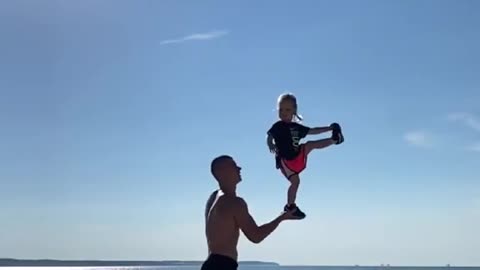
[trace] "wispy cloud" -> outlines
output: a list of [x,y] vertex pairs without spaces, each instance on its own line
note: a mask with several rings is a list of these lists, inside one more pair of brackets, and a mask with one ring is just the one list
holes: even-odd
[[479,119],[472,114],[463,112],[459,113],[452,113],[447,116],[448,120],[453,121],[459,122],[474,130],[478,132],[480,132],[480,119]]
[[415,146],[424,147],[429,147],[433,146],[433,142],[432,138],[429,133],[428,133],[424,131],[409,131],[411,132],[407,132],[404,136],[404,139],[410,144]]
[[[480,118],[479,118],[472,114],[467,112],[455,112],[457,113],[452,113],[447,116],[447,119],[450,121],[456,122],[461,124],[470,129],[477,132],[480,132]],[[469,151],[480,152],[480,140],[479,142],[473,143],[465,147],[464,148],[464,149]]]
[[[440,145],[444,139],[438,134],[432,133],[425,130],[413,130],[404,134],[404,140],[408,143],[415,146],[420,147],[428,148]],[[480,133],[480,118],[471,113],[465,112],[455,112],[447,115],[446,119],[451,122],[458,124],[468,130]],[[468,142],[460,147],[463,151],[471,151],[480,153],[480,139],[472,142]]]
[[196,33],[185,36],[180,38],[164,40],[159,43],[162,45],[180,43],[190,41],[209,40],[219,38],[228,34],[229,34],[229,31],[221,30],[223,31],[213,31],[202,33]]

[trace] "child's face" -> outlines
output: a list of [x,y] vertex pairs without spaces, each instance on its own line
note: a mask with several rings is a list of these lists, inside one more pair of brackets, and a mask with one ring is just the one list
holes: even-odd
[[284,100],[280,102],[279,107],[278,114],[279,112],[279,118],[283,121],[288,122],[292,121],[294,113],[295,113],[294,103],[290,100]]

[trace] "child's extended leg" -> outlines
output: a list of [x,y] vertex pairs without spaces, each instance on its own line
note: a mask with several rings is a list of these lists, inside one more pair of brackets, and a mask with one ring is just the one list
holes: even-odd
[[323,139],[312,141],[310,141],[306,142],[304,146],[305,148],[304,150],[306,155],[307,155],[314,149],[319,149],[327,147],[337,143],[338,142],[331,138],[325,138],[327,139]]
[[339,144],[343,143],[344,139],[341,129],[340,125],[339,125],[335,123],[331,125],[333,127],[332,134],[331,138],[327,138],[313,141],[309,141],[305,143],[305,154],[307,155],[314,149],[319,149],[324,148],[330,146],[334,144]]

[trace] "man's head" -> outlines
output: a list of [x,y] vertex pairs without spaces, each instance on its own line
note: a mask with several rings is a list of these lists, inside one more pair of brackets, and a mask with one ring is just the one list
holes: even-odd
[[211,172],[220,185],[227,188],[233,187],[241,181],[241,174],[240,176],[241,167],[237,166],[233,158],[227,155],[222,155],[215,158],[211,163]]

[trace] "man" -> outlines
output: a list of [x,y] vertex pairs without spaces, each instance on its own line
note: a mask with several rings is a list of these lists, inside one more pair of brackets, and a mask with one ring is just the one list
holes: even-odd
[[294,210],[283,213],[272,221],[261,226],[257,226],[256,222],[249,213],[247,203],[240,197],[236,196],[236,185],[241,181],[240,168],[230,156],[223,155],[214,159],[211,164],[211,173],[217,181],[219,185],[219,190],[213,192],[207,202],[205,211],[206,233],[209,255],[207,259],[202,266],[201,270],[235,270],[238,266],[237,260],[238,260],[237,246],[240,229],[252,243],[260,243],[277,228],[282,221],[290,219],[299,219],[293,215]]

